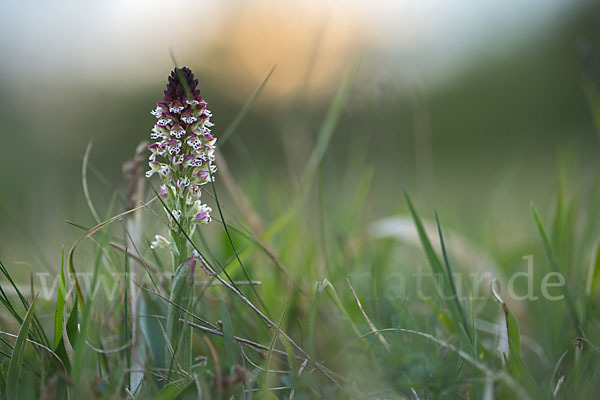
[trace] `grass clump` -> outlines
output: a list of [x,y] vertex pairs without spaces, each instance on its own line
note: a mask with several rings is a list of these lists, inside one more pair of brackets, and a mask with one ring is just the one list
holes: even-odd
[[[102,218],[92,203],[87,183],[90,147],[84,158],[83,176],[85,196],[95,223],[71,223],[84,233],[57,267],[56,289],[43,298],[24,292],[2,263],[0,295],[3,327],[0,338],[0,391],[4,398],[148,398],[171,399],[329,398],[380,399],[473,398],[593,398],[600,388],[600,351],[595,340],[600,333],[598,251],[597,201],[585,202],[586,195],[569,197],[563,187],[558,191],[556,212],[549,231],[534,205],[531,223],[540,236],[529,235],[525,254],[501,256],[509,266],[503,268],[473,240],[468,240],[442,226],[437,213],[430,219],[420,214],[408,193],[396,202],[402,216],[379,215],[376,222],[368,206],[377,194],[372,185],[375,173],[371,167],[344,179],[329,188],[322,182],[328,178],[323,163],[350,94],[357,65],[352,65],[319,129],[315,146],[292,194],[286,198],[268,182],[252,197],[231,175],[224,156],[217,151],[206,157],[221,169],[220,182],[212,179],[216,170],[194,164],[176,171],[174,161],[150,167],[163,178],[157,190],[139,173],[145,161],[141,149],[126,167],[126,195],[115,190],[106,217]],[[157,111],[159,121],[197,90],[187,71],[176,69],[168,87],[167,110]],[[196,218],[208,223],[210,208],[199,201],[199,191],[189,200],[184,178],[192,179],[191,185],[202,183],[203,201],[211,202],[217,210],[210,225],[194,225]],[[271,76],[273,70],[225,132],[229,141]],[[272,202],[280,205],[272,219],[267,219],[253,206],[270,193],[277,193]],[[522,255],[534,260],[531,274],[523,272]],[[200,117],[191,111],[186,116],[190,127]],[[150,150],[159,155],[160,144]]]

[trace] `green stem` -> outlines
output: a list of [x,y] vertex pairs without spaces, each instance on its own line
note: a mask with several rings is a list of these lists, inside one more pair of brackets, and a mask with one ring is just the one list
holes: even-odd
[[185,236],[182,232],[178,231],[178,232],[171,230],[171,238],[176,247],[173,252],[173,270],[175,271],[180,264],[188,258],[188,244]]

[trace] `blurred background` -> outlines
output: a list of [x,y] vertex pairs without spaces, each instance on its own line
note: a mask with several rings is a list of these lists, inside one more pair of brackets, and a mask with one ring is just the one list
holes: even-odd
[[[221,150],[232,174],[264,221],[271,221],[286,205],[297,185],[325,113],[350,64],[358,58],[360,65],[350,96],[322,166],[321,177],[329,208],[355,191],[361,173],[372,168],[374,175],[367,214],[372,220],[405,211],[401,188],[407,187],[423,211],[439,210],[445,222],[485,248],[518,246],[520,238],[535,231],[528,209],[531,200],[550,211],[558,181],[557,165],[568,165],[584,187],[597,167],[598,139],[584,90],[585,70],[579,48],[586,47],[590,53],[600,52],[600,2],[578,0],[521,0],[273,1],[130,1],[72,2],[64,0],[52,2],[3,1],[0,5],[0,50],[2,55],[0,110],[0,258],[13,272],[29,262],[36,270],[43,257],[58,266],[61,245],[68,247],[82,233],[64,220],[90,226],[95,222],[86,206],[81,183],[81,162],[88,142],[94,141],[89,165],[112,185],[124,191],[122,168],[141,140],[148,140],[154,119],[149,113],[161,95],[173,65],[171,51],[179,65],[193,68],[214,117],[216,137],[223,132],[273,67],[277,66],[256,104]],[[112,189],[90,172],[90,191],[98,210],[105,214]]]

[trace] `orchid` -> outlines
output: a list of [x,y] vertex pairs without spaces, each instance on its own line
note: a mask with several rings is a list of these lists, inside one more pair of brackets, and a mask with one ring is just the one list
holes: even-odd
[[150,152],[149,161],[149,169],[146,173],[147,179],[158,174],[162,183],[158,192],[166,206],[171,236],[171,242],[162,237],[153,242],[152,247],[165,247],[169,242],[179,262],[185,259],[187,254],[185,236],[193,234],[197,224],[205,224],[211,221],[211,208],[201,202],[201,187],[214,179],[213,175],[216,171],[215,160],[215,145],[216,139],[210,131],[213,124],[210,120],[212,114],[207,108],[207,103],[202,99],[197,80],[189,68],[174,68],[169,77],[163,100],[156,103],[156,108],[150,113],[157,119],[149,137],[155,141],[147,147]]

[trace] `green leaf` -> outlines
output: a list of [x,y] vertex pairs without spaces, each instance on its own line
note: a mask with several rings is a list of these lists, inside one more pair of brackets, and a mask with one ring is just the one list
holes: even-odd
[[348,321],[351,327],[357,336],[361,338],[362,334],[358,329],[339,297],[333,285],[326,279],[321,282],[316,283],[319,291],[325,292],[331,299],[334,303],[338,309],[344,316]]
[[436,211],[435,215],[443,258],[446,269],[446,280],[449,285],[456,309],[461,319],[462,324],[459,330],[465,335],[474,355],[476,356],[476,352],[472,344],[472,332],[466,318],[464,310],[460,302],[459,294],[457,292],[446,248],[437,212]]
[[[179,319],[188,320],[189,316],[188,312],[192,304],[194,289],[194,280],[195,262],[192,258],[188,258],[177,267],[173,281],[167,313],[167,326],[166,331],[172,348],[174,352],[169,370],[172,371],[176,359],[184,370],[188,370],[191,366],[191,337],[190,328],[186,325],[181,323]],[[167,353],[170,350],[166,349]]]
[[452,315],[452,319],[456,329],[459,334],[463,331],[467,334],[468,341],[471,342],[470,326],[467,322],[464,312],[460,304],[452,276],[452,274],[442,234],[438,219],[438,230],[446,267],[443,266],[428,237],[423,224],[414,207],[406,190],[404,193],[410,212],[415,223],[420,240],[425,252],[433,273],[444,277],[444,282],[440,288],[445,297],[455,300],[447,304]]
[[[74,343],[76,339],[78,323],[78,303],[76,300],[64,330],[61,322],[61,336],[58,344],[56,347],[56,353],[67,367],[70,370],[74,351],[71,344]],[[66,337],[64,336],[66,331]]]
[[[75,341],[74,352],[71,372],[73,381],[78,382],[83,368],[83,364],[86,359],[87,347],[86,342],[88,337],[94,300],[90,295],[84,304],[83,294],[80,290],[79,294],[82,307],[82,313],[81,328]],[[108,232],[108,229],[103,229],[96,252],[92,281],[90,288],[92,294],[96,293],[100,265],[104,256],[103,250],[106,244]],[[72,263],[72,258],[74,246],[73,247],[68,261]],[[71,263],[71,271],[74,272],[74,269]]]
[[62,329],[64,310],[66,290],[65,287],[64,262],[64,246],[61,253],[61,263],[60,276],[58,288],[58,292],[56,304],[55,318],[54,331],[54,347],[57,348],[60,341],[62,337]]
[[73,308],[69,316],[66,327],[67,333],[70,340],[73,341],[76,339],[78,331],[78,303],[74,302]]
[[166,387],[160,392],[156,398],[158,400],[174,400],[185,391],[192,382],[191,378],[186,380],[187,381],[174,383]]
[[559,368],[566,355],[568,354],[568,351],[565,351],[559,358],[555,364],[553,370],[552,375],[550,380],[550,384],[548,387],[547,392],[548,392],[547,396],[548,398],[552,398],[553,397],[552,392],[553,387],[555,380],[556,382],[556,377],[558,373]]
[[[51,346],[41,325],[36,315],[34,313],[32,327],[32,338],[47,346]],[[7,279],[11,285],[25,309],[28,309],[29,305],[26,298],[19,289],[8,271],[0,260],[0,271]],[[3,295],[0,297],[0,301],[7,307],[8,311],[15,317],[19,324],[22,324],[22,319],[10,301],[3,289],[0,286],[0,293]]]
[[33,301],[26,314],[18,334],[17,339],[13,348],[12,356],[9,365],[7,383],[7,400],[18,400],[18,385],[20,376],[22,369],[26,341],[28,336],[31,324],[34,314],[34,307],[37,300],[37,295]]
[[503,307],[505,315],[507,329],[509,354],[508,359],[508,369],[510,373],[516,380],[522,384],[529,393],[537,398],[541,395],[540,390],[536,382],[531,373],[525,364],[522,357],[519,325],[514,315],[504,302]]
[[541,391],[535,380],[523,360],[522,356],[520,335],[520,331],[518,322],[514,315],[499,294],[498,291],[497,281],[493,281],[491,289],[492,293],[495,299],[502,307],[505,317],[507,331],[508,349],[508,359],[506,364],[508,371],[513,378],[525,388],[527,392],[535,398],[541,398]]
[[152,364],[153,368],[166,368],[165,349],[166,345],[159,317],[166,316],[167,312],[166,308],[161,301],[144,290],[140,299],[140,314],[139,323],[141,331],[150,352]]
[[600,240],[598,240],[595,245],[593,250],[593,254],[592,261],[589,266],[587,278],[586,283],[586,294],[589,298],[593,297],[594,293],[598,286],[598,278],[600,275]]
[[232,367],[237,363],[237,348],[235,343],[232,324],[229,312],[226,304],[224,299],[222,297],[221,302],[221,316],[222,320],[223,330],[225,345],[225,350],[227,365],[225,366]]
[[[552,272],[563,274],[554,254],[551,243],[542,223],[533,201],[530,206],[540,235],[543,243],[546,254],[551,266]],[[575,306],[574,302],[567,285],[561,286],[574,326],[577,332],[581,337],[585,337]]]

